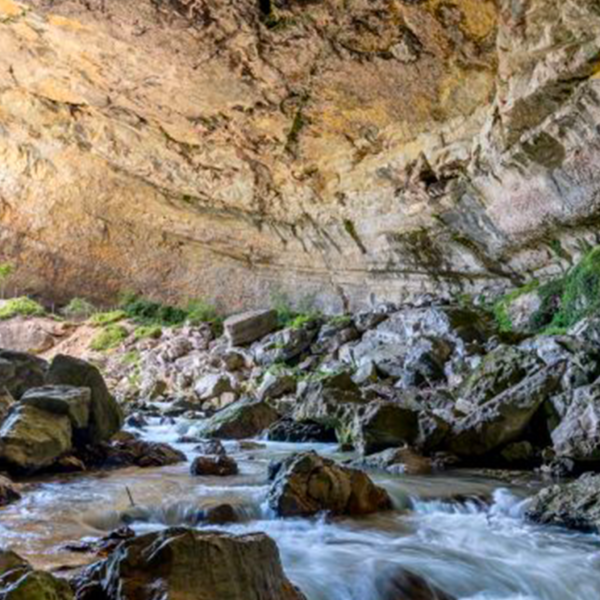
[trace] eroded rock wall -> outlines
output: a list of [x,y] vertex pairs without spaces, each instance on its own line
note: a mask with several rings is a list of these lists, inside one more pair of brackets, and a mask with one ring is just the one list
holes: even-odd
[[272,289],[288,291],[295,299],[313,293],[330,310],[425,290],[444,293],[511,283],[570,256],[582,238],[592,238],[599,191],[600,12],[596,0],[258,0],[0,0],[0,256],[18,262],[18,286],[58,299],[75,294],[107,300],[126,288],[174,301],[203,295],[229,310],[265,304]]

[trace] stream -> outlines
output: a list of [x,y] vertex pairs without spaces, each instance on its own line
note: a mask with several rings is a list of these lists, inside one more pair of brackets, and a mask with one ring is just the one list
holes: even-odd
[[[298,450],[314,449],[322,454],[341,459],[350,456],[338,454],[336,445],[261,442],[261,448],[240,451],[238,442],[224,442],[229,454],[239,462],[240,475],[226,478],[191,477],[188,464],[151,469],[131,468],[105,473],[65,476],[33,483],[20,502],[0,510],[0,539],[40,568],[74,567],[90,562],[90,557],[64,549],[65,544],[99,537],[127,522],[138,532],[179,524],[203,527],[196,521],[200,508],[225,501],[233,504],[242,521],[218,528],[237,534],[263,530],[277,542],[287,576],[312,600],[379,600],[374,587],[376,579],[402,565],[461,600],[600,600],[600,537],[529,524],[523,518],[527,498],[536,488],[514,487],[467,472],[425,477],[373,475],[373,479],[389,491],[397,510],[361,519],[276,519],[266,506],[268,461]],[[156,420],[143,433],[147,440],[168,442],[193,457],[193,444],[175,444],[186,424],[160,425]],[[127,488],[137,505],[131,509]]]

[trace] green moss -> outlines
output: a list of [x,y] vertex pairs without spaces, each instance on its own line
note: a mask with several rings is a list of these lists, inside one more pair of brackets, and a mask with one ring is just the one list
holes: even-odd
[[513,325],[509,314],[508,309],[513,302],[521,296],[536,290],[539,286],[539,281],[533,281],[508,293],[499,299],[493,306],[493,313],[499,329],[503,333],[509,333],[513,331]]
[[112,324],[104,327],[92,340],[90,344],[90,348],[95,351],[106,351],[118,347],[128,336],[128,330],[121,325],[116,324]]
[[20,297],[7,300],[0,308],[0,320],[4,320],[18,316],[43,316],[46,311],[39,303],[27,297]]
[[134,340],[139,341],[145,339],[159,339],[162,335],[162,327],[155,325],[144,325],[137,327],[134,331]]
[[343,314],[345,315],[337,315],[328,319],[328,323],[333,326],[340,326],[338,327],[349,326],[352,322],[352,316]]
[[118,322],[122,320],[127,316],[125,312],[121,310],[112,311],[94,314],[89,320],[90,324],[97,326],[103,326],[113,324]]

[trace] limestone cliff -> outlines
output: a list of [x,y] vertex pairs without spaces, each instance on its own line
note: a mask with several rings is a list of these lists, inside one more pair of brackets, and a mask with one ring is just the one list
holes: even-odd
[[74,294],[106,299],[125,288],[175,301],[204,295],[230,310],[264,303],[271,289],[286,290],[297,298],[313,292],[329,308],[365,303],[369,297],[393,299],[420,290],[443,292],[481,289],[518,280],[569,259],[583,240],[595,241],[600,197],[600,9],[597,0],[103,0],[0,0],[0,257],[18,262],[20,286],[57,299]]

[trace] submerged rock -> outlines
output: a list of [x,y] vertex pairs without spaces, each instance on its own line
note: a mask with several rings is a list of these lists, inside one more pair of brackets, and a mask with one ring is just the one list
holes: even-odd
[[222,533],[197,531],[181,528],[173,528],[125,540],[107,559],[84,570],[74,583],[78,600],[156,600],[164,598],[170,600],[298,600],[305,600],[304,595],[294,587],[284,574],[276,544],[265,534],[260,533],[237,536]]
[[201,430],[202,437],[228,439],[240,439],[256,437],[280,418],[278,412],[266,402],[246,399],[237,402],[220,411],[208,420]]
[[433,469],[433,464],[432,460],[421,455],[410,447],[403,447],[401,448],[390,448],[381,452],[353,461],[351,465],[356,468],[362,468],[382,470],[395,474],[420,475],[427,475],[432,473]]
[[527,517],[538,523],[565,527],[590,532],[600,533],[600,475],[587,474],[572,483],[558,484],[544,488],[533,498],[527,510]]
[[288,517],[309,516],[324,511],[337,515],[364,515],[392,508],[392,501],[385,490],[375,485],[366,474],[358,470],[342,466],[330,459],[324,458],[312,451],[291,455],[275,468],[271,469],[273,480],[268,499],[269,505],[278,515]]
[[376,587],[380,600],[456,600],[455,598],[437,588],[421,577],[399,566],[392,574],[385,573],[380,576],[376,582]]

